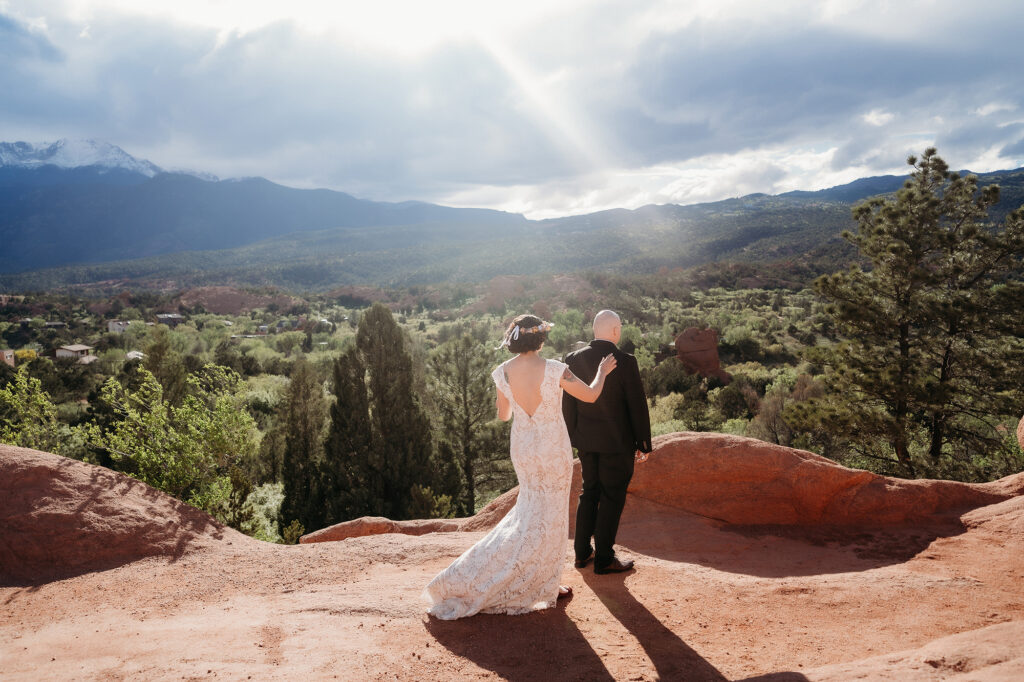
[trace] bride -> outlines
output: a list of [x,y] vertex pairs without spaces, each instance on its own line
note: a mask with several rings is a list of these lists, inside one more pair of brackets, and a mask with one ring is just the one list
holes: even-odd
[[512,419],[510,454],[520,484],[516,504],[492,530],[433,579],[424,590],[431,604],[427,613],[446,621],[481,613],[519,614],[554,606],[557,599],[570,594],[572,589],[559,586],[568,532],[569,499],[572,473],[572,450],[561,410],[562,389],[583,402],[593,402],[600,395],[607,375],[616,368],[616,360],[609,354],[601,362],[594,380],[588,387],[561,362],[541,358],[538,353],[553,325],[533,315],[519,315],[509,327],[502,345],[516,356],[500,365],[491,373],[497,387],[497,414],[503,420]]

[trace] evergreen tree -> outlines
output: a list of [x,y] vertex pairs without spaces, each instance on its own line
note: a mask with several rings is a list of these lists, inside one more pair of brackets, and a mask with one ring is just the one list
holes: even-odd
[[373,446],[369,404],[365,380],[365,369],[354,346],[337,359],[333,367],[333,380],[336,399],[330,408],[330,429],[326,440],[323,473],[326,507],[333,523],[364,515],[380,515],[384,513],[382,474],[379,455]]
[[370,514],[405,520],[423,510],[423,489],[430,488],[430,495],[447,492],[436,487],[439,479],[429,424],[415,391],[412,363],[402,332],[387,306],[377,303],[360,317],[355,348],[337,361],[335,368],[336,409],[332,411],[332,418],[325,469],[331,472],[332,490],[340,517],[348,518]]
[[301,356],[294,364],[285,399],[282,404],[284,435],[284,450],[282,460],[282,473],[284,494],[279,515],[279,522],[282,530],[297,519],[306,530],[316,530],[329,524],[324,510],[322,487],[320,483],[320,468],[323,456],[323,431],[326,415],[326,403],[322,383],[315,369]]
[[383,474],[384,499],[392,518],[409,518],[413,516],[410,503],[410,491],[414,485],[432,488],[435,493],[444,494],[450,491],[440,489],[442,467],[435,460],[430,423],[421,405],[411,358],[401,329],[395,321],[389,308],[377,302],[362,316],[356,338],[357,347],[367,371],[367,385],[370,402],[370,414],[375,444],[383,458],[380,465]]
[[439,414],[442,452],[450,453],[445,459],[457,462],[461,480],[461,492],[458,496],[458,513],[465,516],[475,513],[478,483],[490,482],[495,470],[495,460],[508,460],[508,448],[502,423],[495,418],[494,398],[495,394],[490,374],[496,362],[495,353],[467,333],[444,343],[435,351],[430,360],[434,405]]
[[954,174],[932,148],[920,159],[908,158],[915,171],[894,198],[874,198],[854,208],[858,232],[843,234],[871,265],[819,278],[815,288],[831,302],[828,309],[845,341],[829,349],[813,349],[811,359],[829,366],[830,396],[793,410],[790,416],[799,423],[826,421],[848,433],[852,447],[862,456],[897,462],[903,473],[980,478],[1001,472],[975,470],[975,463],[1002,444],[995,426],[1003,415],[1018,415],[1024,403],[1021,369],[1024,364],[1024,284],[1020,281],[1024,254],[1024,207],[1010,214],[1001,226],[992,225],[987,212],[998,200],[998,187],[977,188],[977,177]]
[[217,365],[229,368],[236,372],[242,374],[243,370],[241,360],[241,356],[236,343],[229,339],[224,339],[219,342],[214,351],[214,361]]
[[173,405],[180,405],[186,394],[187,382],[187,374],[182,355],[172,348],[170,333],[167,327],[163,325],[157,325],[153,330],[152,340],[146,347],[143,363],[145,367],[161,385],[163,399]]
[[283,458],[286,445],[286,438],[285,425],[276,413],[269,427],[263,433],[258,451],[252,454],[243,461],[242,465],[248,476],[257,484],[278,483],[283,481]]

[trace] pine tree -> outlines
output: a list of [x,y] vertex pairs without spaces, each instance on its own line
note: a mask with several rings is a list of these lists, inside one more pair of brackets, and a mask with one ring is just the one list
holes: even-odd
[[360,316],[355,349],[338,360],[335,366],[335,389],[338,409],[333,410],[328,445],[329,457],[324,469],[331,471],[332,490],[340,514],[347,518],[369,514],[404,520],[423,510],[422,502],[414,502],[413,486],[437,491],[438,473],[429,423],[420,404],[414,382],[412,363],[402,332],[387,306],[377,303]]
[[508,460],[508,447],[500,421],[495,419],[493,383],[490,374],[496,362],[495,353],[477,341],[468,333],[443,344],[435,351],[430,360],[434,404],[440,416],[442,451],[450,453],[446,459],[454,459],[461,473],[461,495],[457,488],[451,492],[458,494],[458,513],[465,516],[474,514],[478,483],[487,481],[494,472],[493,460]]
[[988,211],[998,200],[998,187],[977,188],[977,177],[954,174],[932,148],[919,159],[907,159],[915,171],[894,198],[874,198],[854,208],[858,232],[843,234],[870,264],[820,278],[815,287],[830,303],[829,310],[844,341],[830,349],[813,349],[811,358],[830,367],[830,396],[791,413],[796,422],[825,421],[848,432],[852,446],[865,457],[897,460],[903,473],[985,478],[986,471],[972,472],[975,460],[1000,447],[1001,439],[995,428],[1001,416],[1018,414],[1024,402],[1020,368],[1024,365],[1024,284],[1021,279],[1024,250],[1024,207],[1010,214],[1000,227],[990,223]]
[[334,391],[336,398],[330,409],[330,430],[326,440],[323,473],[325,503],[332,524],[363,515],[384,515],[382,471],[379,453],[373,446],[369,403],[365,380],[366,371],[354,346],[337,359],[333,368]]
[[367,370],[367,385],[370,401],[370,414],[375,446],[380,456],[384,504],[390,518],[409,518],[409,493],[413,485],[433,486],[436,479],[430,426],[415,390],[411,356],[406,349],[402,331],[386,306],[376,302],[361,318],[356,337],[357,348]]
[[162,387],[163,398],[172,405],[180,405],[186,394],[187,384],[187,374],[182,355],[172,348],[170,332],[164,325],[159,325],[153,328],[152,340],[146,348],[143,363],[145,367],[156,379]]
[[285,432],[285,444],[282,462],[282,475],[284,486],[284,494],[279,515],[280,528],[286,528],[292,521],[298,520],[306,530],[320,529],[328,524],[324,508],[320,469],[323,456],[323,431],[326,415],[326,402],[322,383],[315,369],[300,356],[293,368],[283,407],[283,417]]

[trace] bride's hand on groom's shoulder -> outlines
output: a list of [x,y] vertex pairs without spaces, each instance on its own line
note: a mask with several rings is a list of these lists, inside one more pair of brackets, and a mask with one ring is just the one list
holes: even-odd
[[598,369],[598,372],[606,376],[616,368],[617,365],[617,361],[613,354],[608,354],[602,359]]

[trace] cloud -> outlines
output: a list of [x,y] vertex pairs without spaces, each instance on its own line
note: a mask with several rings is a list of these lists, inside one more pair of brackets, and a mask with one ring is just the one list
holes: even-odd
[[312,36],[286,21],[248,32],[223,34],[211,29],[184,29],[153,20],[114,18],[91,21],[89,41],[74,41],[68,63],[41,70],[31,93],[36,105],[24,117],[47,112],[79,134],[112,139],[135,153],[161,152],[155,161],[164,165],[210,164],[209,170],[224,175],[268,174],[284,180],[369,189],[386,194],[414,194],[413,187],[477,180],[502,184],[528,178],[542,180],[566,169],[521,104],[521,98],[510,79],[483,48],[471,43],[451,44],[415,60],[353,49],[328,35]]
[[[838,142],[859,128],[865,111],[900,111],[903,118],[926,122],[936,110],[965,117],[956,100],[968,102],[991,96],[993,88],[1008,91],[1023,82],[1011,59],[1002,68],[990,69],[991,55],[980,51],[952,60],[939,43],[923,46],[896,43],[809,25],[762,33],[736,24],[727,28],[696,26],[648,41],[640,50],[628,80],[635,85],[635,95],[622,113],[620,126],[631,137],[631,148],[643,150],[647,162],[690,158],[714,151],[723,152],[813,138]],[[884,129],[893,119],[868,122]],[[1020,102],[1023,88],[1013,98]]]
[[883,126],[892,121],[894,117],[892,113],[879,109],[873,109],[860,117],[868,124],[874,126]]
[[984,120],[968,120],[943,132],[937,139],[937,146],[948,154],[970,154],[972,150],[985,150],[995,147],[1002,147],[1015,141],[1024,129],[1024,123],[1016,123],[999,126],[994,126]]
[[50,112],[43,103],[63,100],[61,92],[49,89],[40,82],[40,74],[50,70],[60,69],[65,62],[65,56],[62,50],[50,40],[42,30],[31,27],[29,23],[0,13],[0,92],[4,93],[0,99],[0,128],[7,134],[17,134],[20,130],[17,121],[28,121],[36,124],[49,118]]
[[1024,158],[1024,136],[1014,142],[1002,148],[999,152],[999,156],[1008,159],[1020,159]]
[[1017,109],[1016,105],[1004,102],[990,102],[974,110],[972,113],[979,116],[986,117],[996,113],[1012,111]]
[[833,150],[786,150],[770,148],[754,152],[700,157],[681,164],[661,165],[639,168],[599,171],[542,185],[525,185],[509,187],[484,186],[461,190],[445,197],[445,203],[458,206],[501,205],[507,210],[525,213],[537,218],[549,218],[615,208],[637,208],[650,204],[687,204],[711,201],[757,193],[778,193],[796,189],[827,187],[851,181],[861,176],[863,169],[848,168],[839,173],[828,170]]
[[11,17],[0,14],[0,57],[7,66],[11,66],[19,61],[39,59],[51,61],[58,61],[61,57],[61,52],[44,36],[34,31],[28,26]]
[[[196,19],[207,3],[190,3],[191,15],[145,14],[131,2],[33,4],[8,0],[0,20],[0,123],[5,133],[40,140],[67,136],[102,138],[165,167],[189,167],[227,177],[259,174],[293,186],[327,186],[369,198],[474,203],[547,215],[620,205],[711,200],[746,193],[820,188],[865,174],[903,172],[903,159],[933,143],[954,168],[1020,157],[1019,113],[1024,107],[1024,76],[1018,66],[1015,31],[1024,10],[996,1],[983,13],[953,2],[825,3],[810,10],[805,3],[669,2],[538,3],[545,11],[501,23],[421,28],[440,32],[416,41],[415,49],[396,49],[397,33],[381,43],[359,38],[359,25],[316,27],[309,17],[285,19],[280,5],[267,5],[243,26]],[[387,27],[375,14],[374,32]]]

